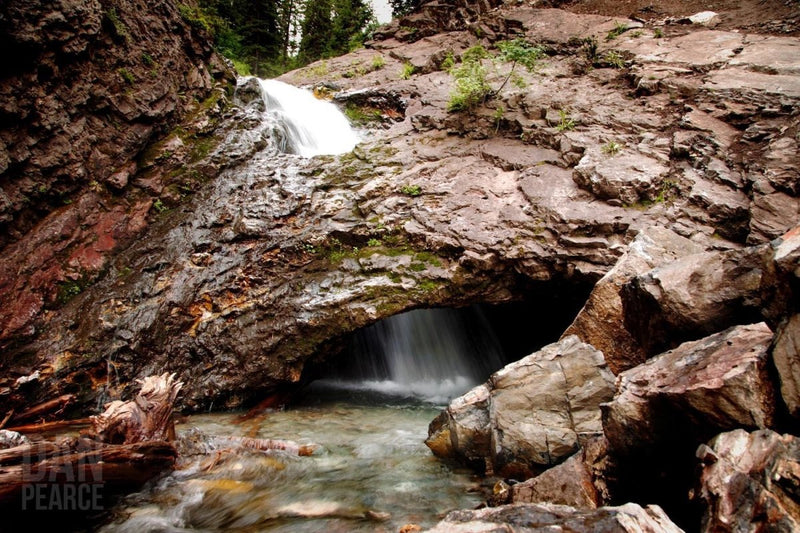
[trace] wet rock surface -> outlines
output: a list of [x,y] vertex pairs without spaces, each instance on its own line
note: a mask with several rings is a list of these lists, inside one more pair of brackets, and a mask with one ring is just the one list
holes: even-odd
[[[240,107],[223,115],[224,104],[212,104],[217,115],[196,117],[191,136],[169,135],[133,169],[124,165],[108,173],[111,189],[141,188],[143,200],[99,211],[89,196],[46,217],[33,234],[6,251],[4,294],[13,295],[4,342],[9,380],[2,391],[9,405],[76,391],[84,402],[126,393],[126,383],[154,371],[173,370],[186,385],[181,401],[186,408],[235,406],[300,382],[309,365],[335,356],[349,332],[411,307],[508,301],[552,286],[590,286],[610,271],[639,232],[665,227],[687,241],[675,255],[704,252],[739,253],[736,249],[782,236],[797,221],[795,114],[790,39],[713,30],[668,32],[663,37],[647,24],[605,39],[623,19],[558,10],[470,5],[450,32],[425,35],[427,26],[447,24],[427,12],[415,35],[404,35],[412,26],[385,29],[367,48],[289,73],[281,78],[296,85],[333,87],[343,104],[380,120],[361,122],[362,143],[351,154],[304,159],[278,154],[274,125],[265,124],[258,101],[241,91]],[[468,114],[445,111],[453,83],[434,51],[451,50],[456,61],[472,45],[518,36],[549,47],[536,72],[519,71],[525,88],[507,86],[498,97]],[[622,339],[614,353],[612,333],[589,334],[583,339],[606,343],[610,368],[619,373],[660,348],[649,347],[620,356],[638,338]],[[80,237],[93,241],[87,249],[50,247],[92,222],[101,217],[109,238]],[[187,173],[174,184],[164,180],[163,165],[184,162]],[[58,273],[65,264],[92,264],[103,276]],[[736,308],[726,325],[751,321],[749,304]],[[621,317],[616,286],[609,285],[606,307]],[[487,81],[498,87],[511,66],[500,64]],[[666,243],[663,258],[643,259],[652,268],[667,262],[673,249]],[[421,69],[405,80],[398,74],[407,60]],[[20,388],[14,383],[38,370],[43,378]],[[17,269],[25,265],[53,264],[53,270]],[[61,290],[62,299],[45,312],[41,311]],[[459,22],[477,16],[478,27]],[[33,293],[7,287],[35,287]],[[379,55],[385,66],[371,67]]]
[[684,531],[676,526],[658,506],[642,507],[633,503],[617,507],[605,507],[590,511],[580,511],[574,508],[562,505],[546,504],[517,504],[471,511],[467,510],[450,512],[437,526],[428,531],[439,533],[489,531],[503,531],[509,529],[521,532],[550,531],[572,531],[576,532],[607,531],[620,531],[624,532],[653,531],[676,533]]
[[459,458],[473,464],[485,458],[487,469],[507,477],[526,478],[560,462],[575,452],[582,443],[601,432],[599,404],[611,398],[613,391],[613,378],[602,357],[602,353],[572,335],[562,340],[507,366],[490,377],[489,381],[457,399],[431,424],[427,444],[437,456]]
[[767,429],[750,433],[743,430],[737,430],[716,436],[707,446],[703,444],[698,451],[698,456],[703,464],[698,497],[706,506],[702,527],[702,531],[794,531],[800,527],[800,495],[797,488],[800,483],[800,441],[792,435],[781,435]]

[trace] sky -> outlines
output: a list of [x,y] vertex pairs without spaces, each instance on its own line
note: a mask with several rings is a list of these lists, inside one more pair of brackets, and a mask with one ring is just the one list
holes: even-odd
[[378,22],[382,24],[391,21],[391,7],[388,0],[371,0],[374,12],[378,20]]

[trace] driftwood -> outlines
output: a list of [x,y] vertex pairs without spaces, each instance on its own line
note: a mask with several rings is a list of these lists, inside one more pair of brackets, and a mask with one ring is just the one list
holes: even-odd
[[75,396],[71,394],[65,394],[54,399],[43,402],[12,416],[10,421],[13,423],[19,423],[42,418],[48,415],[59,415],[68,406],[74,402]]
[[[182,385],[171,374],[141,379],[142,389],[134,400],[128,402],[114,401],[107,405],[105,412],[88,420],[93,426],[84,436],[67,438],[57,442],[41,441],[0,450],[0,503],[9,510],[63,510],[66,504],[72,510],[97,510],[101,496],[137,487],[161,471],[174,465],[178,453],[169,440],[174,439],[173,404]],[[61,397],[23,412],[29,419],[62,407],[71,400],[66,397]],[[21,432],[41,433],[54,428],[75,427],[76,421],[63,421],[54,423],[30,425],[14,428]],[[85,419],[77,422],[78,425],[88,425]]]
[[302,445],[292,441],[284,440],[268,439],[230,436],[220,437],[218,436],[214,438],[214,443],[218,445],[227,445],[234,447],[260,451],[275,450],[281,450],[301,456],[310,456],[319,447],[315,444],[310,444]]
[[95,438],[103,442],[114,444],[126,444],[150,441],[173,441],[175,437],[174,423],[172,411],[175,400],[182,386],[181,382],[175,381],[175,374],[157,376],[151,376],[138,381],[142,386],[141,390],[134,400],[126,402],[114,401],[106,405],[106,411],[100,415],[91,418]]
[[18,426],[7,428],[10,431],[14,431],[28,435],[32,435],[54,433],[66,430],[74,430],[86,428],[91,424],[91,418],[80,418],[82,419],[63,420]]

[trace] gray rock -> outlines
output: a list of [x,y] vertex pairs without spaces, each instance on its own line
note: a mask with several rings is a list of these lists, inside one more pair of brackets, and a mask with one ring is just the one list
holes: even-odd
[[679,533],[683,531],[673,523],[660,507],[653,505],[642,507],[632,502],[618,507],[604,507],[589,511],[582,511],[567,506],[551,504],[512,504],[499,507],[476,510],[463,510],[450,512],[438,525],[428,531],[432,533],[469,533],[503,531],[511,531],[523,533],[544,531],[582,533],[605,531],[636,533],[643,532]]
[[670,170],[664,163],[641,153],[625,151],[616,155],[604,154],[599,147],[592,147],[584,156],[574,170],[574,179],[577,184],[602,199],[620,201],[624,205],[633,205],[644,200],[653,201],[659,193],[664,178]]
[[741,427],[754,429],[772,427],[775,421],[775,392],[769,369],[769,349],[773,334],[765,323],[739,326],[694,342],[688,342],[619,375],[614,399],[603,406],[603,429],[612,451],[620,455],[656,454],[668,450],[677,440],[689,444],[695,439],[702,442],[719,432]]
[[26,436],[14,431],[4,430],[0,430],[0,449],[6,449],[31,443]]
[[645,361],[647,354],[645,350],[626,328],[623,304],[619,293],[622,286],[636,276],[645,273],[653,268],[702,251],[702,247],[690,240],[660,226],[654,226],[640,232],[614,267],[595,286],[586,303],[562,337],[569,335],[577,335],[582,341],[594,346],[602,352],[609,367],[616,374],[633,367]]
[[481,455],[496,473],[510,477],[525,478],[555,464],[574,453],[582,442],[601,431],[599,404],[613,396],[613,376],[606,366],[601,352],[571,336],[507,366],[490,377],[488,383],[455,400],[431,425],[426,443],[439,456],[466,460],[471,464],[479,463]]

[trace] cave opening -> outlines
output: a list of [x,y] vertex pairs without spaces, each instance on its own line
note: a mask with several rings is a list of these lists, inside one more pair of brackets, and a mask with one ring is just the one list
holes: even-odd
[[515,294],[515,299],[501,303],[479,303],[458,307],[417,308],[385,318],[371,325],[352,332],[337,343],[339,347],[321,362],[310,366],[303,379],[308,385],[300,396],[301,403],[311,397],[346,396],[354,400],[374,401],[375,397],[409,399],[438,404],[445,404],[485,381],[490,375],[506,365],[522,358],[557,340],[572,321],[585,302],[592,287],[590,283],[560,283],[551,281]]

